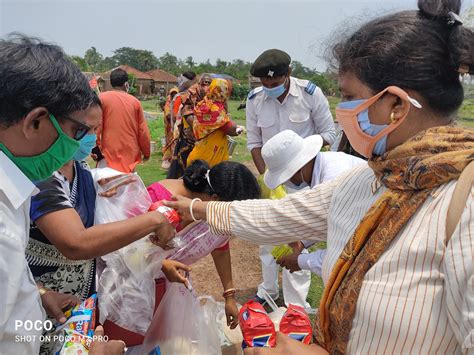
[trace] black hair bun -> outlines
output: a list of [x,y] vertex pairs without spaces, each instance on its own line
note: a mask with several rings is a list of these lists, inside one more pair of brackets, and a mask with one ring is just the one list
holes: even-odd
[[194,160],[191,165],[187,167],[184,173],[183,178],[184,183],[187,188],[193,191],[198,192],[203,192],[206,190],[207,184],[206,178],[206,174],[209,169],[209,165],[205,161],[201,160]]
[[439,19],[444,19],[448,16],[449,12],[452,12],[459,15],[461,8],[461,0],[418,0],[418,7],[422,15],[430,18]]

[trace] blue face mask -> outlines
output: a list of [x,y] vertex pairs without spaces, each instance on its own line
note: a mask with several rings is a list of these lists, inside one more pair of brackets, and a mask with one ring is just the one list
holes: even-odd
[[[368,112],[368,108],[357,115],[357,118],[359,125],[363,132],[371,136],[376,136],[379,132],[389,126],[387,125],[380,125],[372,124],[369,119]],[[373,150],[373,154],[380,156],[386,152],[387,134],[377,141],[375,145]],[[358,106],[367,101],[368,100],[355,100],[351,101],[342,102],[336,106],[342,109],[353,109]]]
[[277,99],[279,97],[284,93],[286,89],[285,85],[286,83],[286,79],[285,82],[278,86],[273,88],[268,88],[264,86],[263,85],[263,90],[265,94],[269,97],[273,99]]
[[96,134],[86,134],[80,141],[80,146],[78,150],[76,152],[73,158],[74,160],[79,161],[83,160],[88,157],[91,153],[92,149],[96,146],[96,142],[97,138]]

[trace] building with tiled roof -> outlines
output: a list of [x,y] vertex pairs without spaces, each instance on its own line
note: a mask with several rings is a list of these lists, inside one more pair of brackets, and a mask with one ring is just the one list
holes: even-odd
[[155,82],[155,89],[158,95],[165,96],[169,91],[172,87],[177,86],[177,77],[161,69],[158,68],[147,72],[147,74],[151,76]]
[[136,95],[141,96],[152,95],[156,95],[155,88],[155,82],[152,77],[148,74],[128,65],[121,65],[100,75],[104,82],[104,86],[100,91],[107,91],[112,89],[110,82],[110,73],[114,70],[119,68],[125,70],[129,74],[133,75],[135,82],[130,84],[137,88],[137,92]]

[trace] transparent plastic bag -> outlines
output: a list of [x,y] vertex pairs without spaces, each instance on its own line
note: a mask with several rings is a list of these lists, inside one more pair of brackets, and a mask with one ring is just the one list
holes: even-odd
[[100,321],[103,322],[107,319],[124,328],[140,334],[145,334],[152,319],[155,300],[155,280],[162,275],[161,266],[168,252],[150,242],[148,238],[143,238],[113,253],[107,255],[102,258],[106,262],[106,266],[100,277],[98,283],[98,288],[100,316]]
[[[135,174],[124,174],[110,168],[105,168],[101,169],[93,169],[92,173],[96,186],[97,196],[96,201],[95,224],[101,224],[123,220],[131,217],[140,215],[147,212],[152,202],[147,190],[139,176]],[[108,191],[114,191],[115,195],[108,197],[104,197],[99,195]],[[111,177],[117,177],[109,181]]]
[[[151,322],[155,299],[155,279],[161,275],[161,265],[168,252],[153,244],[147,236],[135,242],[110,254],[105,255],[101,258],[105,265],[99,276],[97,284],[101,324],[107,319],[124,328],[143,335]],[[151,199],[141,179],[136,174],[124,174],[109,168],[93,169],[92,174],[96,183],[97,196],[96,201],[95,223],[100,224],[114,222],[140,215],[147,212],[151,204]],[[109,197],[100,196],[101,192],[114,190],[115,194]],[[104,180],[116,176],[115,179]]]
[[154,316],[151,324],[145,336],[143,347],[143,353],[146,355],[158,347],[162,355],[176,355],[180,354],[193,355],[199,355],[203,354],[216,355],[221,354],[220,344],[218,334],[216,319],[217,313],[217,309],[214,303],[207,298],[205,302],[201,302],[197,297],[182,284],[175,283],[171,283],[167,285],[167,290]]

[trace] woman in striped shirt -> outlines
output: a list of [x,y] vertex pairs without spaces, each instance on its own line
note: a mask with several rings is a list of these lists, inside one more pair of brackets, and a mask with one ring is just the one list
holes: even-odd
[[[288,243],[301,239],[326,240],[328,250],[323,266],[324,291],[315,325],[317,345],[305,346],[279,334],[276,349],[247,349],[247,354],[309,354],[328,353],[380,354],[384,353],[457,354],[474,352],[474,196],[472,189],[452,237],[446,234],[447,212],[457,180],[463,170],[474,158],[474,131],[453,127],[454,118],[463,100],[463,90],[459,77],[460,73],[474,73],[474,34],[464,26],[457,15],[461,7],[460,0],[418,1],[419,11],[405,11],[376,19],[363,26],[347,40],[336,46],[334,52],[339,64],[339,83],[343,99],[336,111],[336,115],[354,149],[369,159],[369,166],[356,168],[334,181],[320,185],[309,191],[290,195],[280,200],[261,200],[226,203],[216,202],[204,203],[197,201],[191,206],[193,218],[206,218],[216,233],[229,234],[260,244]],[[179,198],[170,206],[189,216],[190,201]]]

